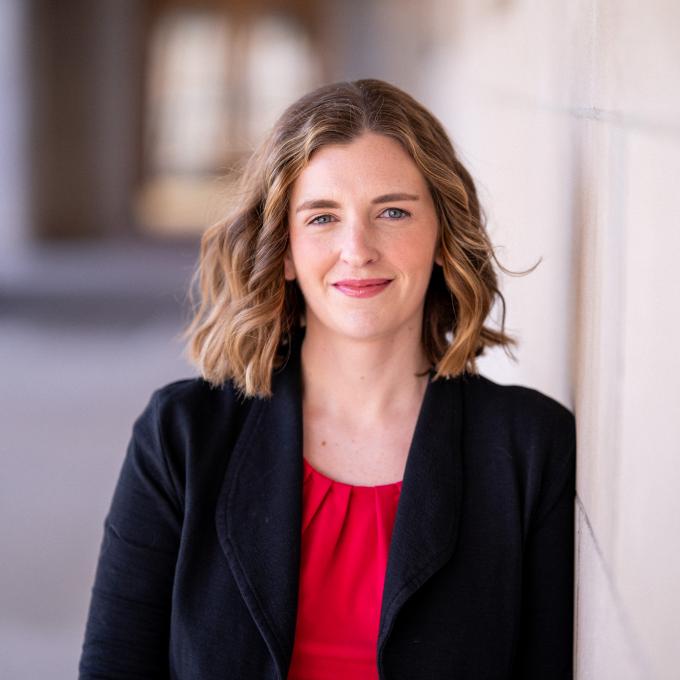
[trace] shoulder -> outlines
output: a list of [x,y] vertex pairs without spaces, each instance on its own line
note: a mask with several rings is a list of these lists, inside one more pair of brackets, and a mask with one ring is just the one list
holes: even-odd
[[154,390],[150,400],[161,410],[173,409],[190,410],[212,404],[221,404],[230,403],[238,398],[237,392],[230,380],[217,387],[212,385],[200,377],[193,377],[170,382]]
[[154,428],[164,444],[171,447],[174,442],[198,441],[219,429],[233,429],[253,400],[241,396],[230,380],[219,386],[214,386],[198,376],[168,383],[153,391],[144,410],[138,418],[135,427]]
[[472,449],[489,452],[491,456],[504,455],[510,458],[518,475],[531,488],[537,480],[573,478],[576,458],[576,421],[572,411],[555,399],[534,388],[514,384],[502,385],[480,374],[466,374],[461,381],[463,388],[463,419]]
[[171,490],[182,505],[185,497],[195,489],[208,489],[222,477],[224,469],[251,405],[255,400],[242,398],[230,381],[216,388],[198,376],[168,383],[153,391],[145,407],[134,423],[131,442],[128,453],[132,469],[143,471]]
[[464,418],[471,447],[475,454],[471,460],[494,461],[492,469],[498,471],[499,456],[510,461],[514,479],[522,491],[527,526],[538,523],[556,503],[558,498],[572,498],[575,490],[576,450],[576,421],[572,411],[555,399],[536,389],[516,384],[502,385],[480,374],[466,374],[462,381],[464,396],[463,402]]
[[574,435],[575,427],[575,418],[573,412],[557,400],[534,388],[516,384],[500,384],[481,374],[465,374],[461,380],[465,397],[466,407],[475,417],[504,424],[509,432],[514,432],[517,436],[526,438],[564,436]]

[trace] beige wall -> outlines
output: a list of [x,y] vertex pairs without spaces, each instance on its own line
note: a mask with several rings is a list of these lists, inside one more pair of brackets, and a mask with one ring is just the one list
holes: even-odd
[[528,267],[541,255],[544,262],[526,278],[504,278],[510,329],[518,331],[523,342],[519,365],[509,364],[502,355],[487,361],[483,370],[502,381],[535,385],[575,409],[578,425],[576,668],[578,680],[677,679],[680,662],[680,578],[680,312],[680,187],[680,5],[672,1],[652,0],[644,5],[627,0],[580,1],[571,3],[521,2],[459,2],[455,11],[443,0],[432,3],[431,32],[435,39],[421,65],[420,96],[441,114],[476,176],[491,217],[490,228],[502,262],[514,270]]

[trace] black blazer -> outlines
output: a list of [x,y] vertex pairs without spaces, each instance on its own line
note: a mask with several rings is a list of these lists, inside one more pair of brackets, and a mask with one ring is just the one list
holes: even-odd
[[[156,391],[136,423],[105,525],[80,664],[80,678],[160,678],[178,680],[285,679],[291,658],[295,631],[300,545],[302,466],[301,382],[298,343],[285,367],[274,375],[272,399],[239,399],[230,383],[216,390],[199,378],[175,382]],[[391,543],[383,594],[377,650],[380,679],[552,680],[572,678],[572,658],[575,459],[575,421],[571,412],[550,397],[528,387],[500,385],[480,375],[465,374],[449,380],[429,381],[407,460]]]

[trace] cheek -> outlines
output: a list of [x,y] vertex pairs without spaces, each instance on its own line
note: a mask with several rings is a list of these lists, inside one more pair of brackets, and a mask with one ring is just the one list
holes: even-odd
[[398,244],[394,244],[393,255],[400,262],[404,269],[416,273],[420,272],[429,275],[435,254],[435,245],[434,240],[430,235],[426,235],[422,234],[411,235],[407,238],[401,240]]
[[291,255],[298,277],[302,279],[312,278],[327,267],[332,258],[333,250],[329,243],[322,239],[291,237],[290,244],[290,249]]

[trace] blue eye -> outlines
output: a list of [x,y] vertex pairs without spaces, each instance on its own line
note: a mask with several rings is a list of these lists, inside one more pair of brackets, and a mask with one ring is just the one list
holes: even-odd
[[[323,214],[325,215],[320,215],[312,219],[309,223],[312,224],[327,224],[332,216],[327,214]],[[325,220],[323,221],[318,221],[320,220]]]
[[389,208],[384,211],[387,215],[390,219],[401,219],[410,216],[408,212],[399,208]]

